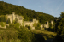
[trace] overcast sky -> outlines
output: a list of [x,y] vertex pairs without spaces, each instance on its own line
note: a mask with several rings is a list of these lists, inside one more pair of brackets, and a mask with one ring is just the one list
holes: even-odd
[[[5,2],[10,3],[14,5],[23,6],[28,9],[35,10],[37,12],[42,12],[47,13],[54,16],[55,17],[59,17],[62,11],[63,13],[64,11],[64,0],[3,0]],[[0,0],[1,2],[2,0]]]

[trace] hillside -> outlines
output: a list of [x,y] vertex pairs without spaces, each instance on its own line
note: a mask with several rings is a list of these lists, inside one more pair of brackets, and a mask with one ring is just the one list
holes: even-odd
[[24,6],[18,6],[14,5],[1,1],[0,2],[0,15],[4,15],[9,14],[13,12],[17,13],[16,14],[24,16],[25,20],[29,20],[28,21],[33,19],[34,18],[38,19],[40,22],[41,23],[46,23],[46,21],[49,21],[54,19],[54,17],[53,16],[46,13],[41,12],[37,12],[34,10],[24,8]]

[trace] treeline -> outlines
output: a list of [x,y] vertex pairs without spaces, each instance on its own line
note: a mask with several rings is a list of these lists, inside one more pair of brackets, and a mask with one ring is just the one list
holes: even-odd
[[54,31],[58,33],[58,35],[64,35],[64,12],[61,12],[60,17],[59,18],[55,18],[55,26]]
[[40,23],[45,23],[47,21],[53,20],[55,18],[53,16],[46,13],[40,12],[36,12],[33,10],[24,8],[24,6],[18,6],[6,3],[7,2],[0,1],[0,15],[12,14],[10,13],[15,12],[16,14],[24,16],[25,19],[23,20],[28,20],[28,21],[33,19],[34,18],[38,19]]

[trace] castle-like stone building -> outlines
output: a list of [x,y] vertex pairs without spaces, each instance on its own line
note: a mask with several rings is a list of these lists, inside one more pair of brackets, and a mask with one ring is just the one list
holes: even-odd
[[[49,28],[49,22],[47,20],[46,24],[41,24],[41,31],[42,29],[43,28]],[[53,21],[51,19],[51,24],[52,26],[51,27],[53,28]]]
[[7,19],[7,22],[9,18],[12,25],[15,20],[16,22],[16,18],[18,21],[17,21],[20,25],[25,27],[26,25],[30,26],[31,29],[35,29],[35,27],[33,25],[35,22],[37,25],[38,21],[39,20],[33,19],[33,21],[24,21],[24,20],[23,16],[19,16],[16,14],[14,13],[16,12],[12,12],[12,14],[7,15],[9,14],[6,15]]
[[[8,22],[9,18],[12,25],[16,20],[20,25],[20,26],[24,26],[25,28],[26,25],[30,26],[31,30],[35,30],[35,26],[32,26],[36,23],[37,24],[40,22],[38,21],[39,20],[33,19],[33,21],[24,21],[24,20],[23,16],[18,16],[20,15],[15,14],[15,12],[11,12],[13,13],[8,15],[7,13],[6,16]],[[42,29],[43,28],[49,28],[49,23],[48,20],[46,24],[41,24],[41,31]],[[51,21],[52,26],[53,28],[53,21]],[[6,25],[8,25],[7,23]]]
[[11,12],[13,13],[8,15],[9,14],[6,14],[7,20],[7,22],[9,18],[12,25],[14,21],[19,20],[17,22],[21,25],[23,25],[23,20],[25,19],[21,16],[17,16],[19,15],[15,14],[15,12]]

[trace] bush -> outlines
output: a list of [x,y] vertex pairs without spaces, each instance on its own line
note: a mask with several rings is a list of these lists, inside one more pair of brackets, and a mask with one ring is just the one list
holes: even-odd
[[38,24],[40,23],[36,24],[35,29],[37,30],[41,30],[40,24]]
[[18,38],[18,33],[16,31],[10,30],[3,30],[1,31],[0,32],[0,40],[7,39],[5,40],[16,39]]
[[20,24],[18,23],[14,24],[10,24],[9,27],[9,28],[13,28],[17,29],[20,28]]
[[5,22],[0,22],[0,24],[3,28],[5,26]]
[[32,42],[33,41],[33,37],[34,37],[32,33],[26,28],[20,28],[18,31],[18,38],[21,39],[22,42]]

